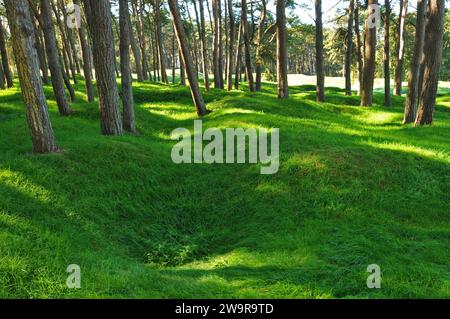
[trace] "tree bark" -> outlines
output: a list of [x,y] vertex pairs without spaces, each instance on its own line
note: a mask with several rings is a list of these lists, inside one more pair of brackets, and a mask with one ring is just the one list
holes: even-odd
[[209,76],[208,54],[207,47],[206,35],[205,26],[205,20],[204,7],[203,0],[199,0],[200,21],[201,29],[201,40],[202,60],[204,75],[205,87],[206,91],[210,89]]
[[162,82],[167,83],[168,83],[168,79],[166,69],[165,52],[164,54],[163,37],[161,23],[160,11],[160,7],[161,5],[160,0],[154,0],[154,12],[155,16],[156,34],[158,46],[159,56],[159,61],[161,72],[161,78]]
[[263,63],[261,54],[263,37],[264,37],[264,33],[265,23],[267,15],[267,0],[261,0],[262,9],[261,10],[261,14],[258,23],[257,43],[256,54],[256,65],[255,70],[256,68],[256,74],[255,91],[261,91],[262,79],[262,63]]
[[255,92],[255,87],[254,83],[252,63],[251,59],[249,31],[247,8],[247,0],[241,0],[242,11],[241,15],[242,33],[244,45],[244,53],[246,69],[246,73],[250,92]]
[[362,44],[361,35],[360,31],[359,8],[359,0],[355,0],[355,16],[354,20],[355,24],[355,32],[357,43],[357,54],[358,70],[359,90],[359,94],[361,94],[362,83],[363,79],[363,63],[362,48],[361,50]]
[[64,25],[60,18],[59,13],[55,4],[53,0],[46,0],[50,2],[51,6],[52,9],[55,15],[57,24],[59,29],[62,41],[63,52],[67,57],[68,62],[68,66],[70,69],[72,77],[74,84],[77,84],[76,71],[76,69],[74,61],[72,54],[71,45],[65,30]]
[[277,38],[277,71],[278,93],[278,98],[283,99],[288,98],[289,94],[288,88],[287,59],[287,34],[286,25],[285,4],[285,0],[277,0],[276,8],[276,12]]
[[408,92],[405,104],[405,108],[403,124],[413,123],[415,121],[419,94],[419,78],[421,62],[423,55],[425,35],[426,19],[428,0],[417,0],[417,9],[416,30],[413,54],[409,70],[408,88]]
[[221,35],[220,14],[221,13],[220,6],[220,0],[212,0],[212,10],[214,23],[213,38],[213,58],[214,80],[214,87],[221,89],[223,88],[222,83],[222,76],[220,68],[221,61],[220,48]]
[[34,31],[32,18],[28,2],[25,0],[5,0],[4,2],[12,35],[13,45],[22,93],[25,102],[28,126],[31,134],[34,153],[46,153],[58,151],[58,150],[48,112],[48,108],[39,69],[39,62],[37,53],[35,47]]
[[122,135],[123,129],[119,107],[120,102],[117,84],[115,74],[115,56],[114,41],[109,0],[83,0],[87,11],[91,13],[88,17],[88,22],[93,45],[94,62],[97,80],[97,84],[99,99],[100,125],[102,134],[107,135]]
[[182,86],[186,86],[186,74],[185,70],[184,63],[182,60],[182,54],[180,49],[179,48],[179,52],[180,68],[180,83]]
[[44,35],[45,43],[50,71],[53,90],[59,110],[60,115],[68,115],[72,112],[70,108],[64,87],[63,71],[58,54],[57,42],[55,29],[53,23],[51,7],[49,0],[40,0],[41,7],[40,22]]
[[40,68],[41,70],[43,83],[46,85],[50,83],[49,78],[48,71],[48,67],[46,57],[45,50],[43,46],[43,43],[41,42],[40,31],[38,27],[34,21],[33,20],[34,34],[35,34],[36,48],[38,55]]
[[[364,59],[363,78],[361,92],[361,106],[372,106],[373,102],[373,91],[375,71],[376,57],[376,27],[371,27],[370,23],[366,22],[365,42],[364,51]],[[378,4],[377,0],[368,0],[368,5],[376,5]],[[375,13],[367,9],[367,20],[370,15]]]
[[443,38],[444,30],[445,0],[430,0],[429,5],[429,9],[428,22],[426,27],[424,49],[424,62],[422,90],[421,91],[418,111],[415,123],[416,126],[423,125],[430,125],[433,123],[434,111],[438,86],[439,76],[442,59]]
[[135,39],[133,28],[131,23],[130,22],[129,28],[131,48],[132,50],[135,62],[137,77],[138,82],[142,82],[144,81],[144,77],[142,67],[142,59],[140,51],[138,47],[136,37]]
[[390,19],[391,11],[390,0],[385,0],[385,19],[384,30],[385,34],[384,37],[384,87],[385,91],[384,98],[384,105],[388,107],[392,106],[391,97],[390,72]]
[[408,2],[408,0],[400,0],[400,11],[399,20],[398,35],[398,39],[396,53],[395,81],[395,87],[394,94],[398,96],[402,94],[403,70],[404,55],[405,47],[405,34],[404,36]]
[[353,46],[353,32],[354,10],[354,0],[350,0],[349,9],[349,13],[347,33],[347,44],[346,48],[345,67],[345,86],[346,96],[352,96],[351,81],[351,68],[352,64]]
[[316,27],[316,65],[317,87],[317,102],[324,102],[325,98],[324,93],[324,84],[325,80],[324,71],[324,67],[323,44],[323,32],[322,11],[322,0],[315,0],[315,11],[316,17],[315,21]]
[[7,87],[10,88],[13,86],[13,74],[9,65],[9,60],[8,53],[6,47],[5,35],[2,21],[0,16],[0,54],[1,56],[3,69],[5,76],[7,84]]
[[[73,61],[76,69],[76,73],[80,75],[80,65],[77,52],[76,49],[75,39],[71,29],[67,27],[67,23],[62,22],[68,39],[68,40],[73,58]],[[64,17],[64,21],[68,21],[68,15],[66,10],[66,6],[63,0],[58,0],[57,4]]]
[[[231,91],[233,83],[233,70],[234,50],[234,44],[235,40],[236,26],[234,14],[233,9],[233,4],[232,0],[226,0],[228,5],[229,25],[228,51],[227,75],[227,91]],[[262,0],[264,5],[266,0]]]
[[174,27],[176,35],[180,49],[182,58],[185,66],[188,78],[192,96],[197,112],[198,116],[203,116],[208,113],[198,83],[197,75],[197,71],[193,62],[192,58],[187,41],[186,33],[182,22],[178,6],[175,0],[168,0],[170,10],[173,20]]
[[143,80],[149,80],[148,69],[147,52],[145,34],[144,35],[143,12],[143,5],[142,0],[134,0],[130,3],[132,3],[133,10],[135,23],[139,41],[141,58],[142,67]]
[[[92,78],[92,74],[91,70],[92,70],[90,58],[90,48],[87,42],[84,30],[84,25],[83,27],[82,23],[78,29],[78,34],[79,42],[81,47],[83,62],[83,70],[85,82],[86,92],[88,101],[90,102],[94,101],[94,91]],[[80,1],[78,0],[73,0],[74,4],[80,6]]]
[[3,67],[0,63],[0,89],[3,90],[6,88],[5,77],[4,70],[3,72]]
[[125,130],[132,133],[136,132],[134,105],[133,97],[132,78],[130,55],[130,24],[131,24],[128,5],[128,0],[119,0],[119,13],[120,35],[120,60],[122,88],[123,118],[123,126]]
[[239,85],[241,74],[241,65],[242,55],[241,57],[242,51],[242,29],[243,25],[241,19],[241,22],[239,26],[238,36],[236,48],[236,52],[235,57],[236,55],[235,64],[235,73],[234,86],[235,90],[239,90]]

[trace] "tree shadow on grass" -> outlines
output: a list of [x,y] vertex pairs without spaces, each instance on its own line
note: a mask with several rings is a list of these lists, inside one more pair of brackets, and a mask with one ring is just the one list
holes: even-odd
[[[348,122],[346,126],[360,131],[364,128],[349,118],[337,120],[334,113],[317,107],[308,113],[308,106],[300,106],[294,101],[272,105],[269,99],[252,104],[245,98],[234,105],[231,101],[222,106],[265,113],[240,114],[237,118],[219,111],[205,119],[205,125],[225,126],[238,120],[253,126],[282,127],[281,163],[280,172],[272,177],[259,175],[259,165],[176,165],[171,161],[170,152],[174,142],[161,137],[177,127],[193,128],[192,118],[178,118],[169,113],[192,109],[187,103],[176,107],[162,104],[153,107],[137,108],[138,122],[151,126],[143,136],[103,137],[99,135],[78,134],[78,125],[61,137],[68,150],[60,155],[33,156],[2,160],[0,166],[23,176],[14,183],[1,181],[0,186],[5,199],[0,208],[40,231],[33,233],[26,229],[6,227],[7,236],[26,238],[36,246],[28,246],[31,253],[21,252],[20,256],[32,261],[42,259],[41,267],[56,255],[60,257],[41,275],[54,282],[50,271],[66,267],[68,256],[75,256],[90,268],[96,267],[102,272],[91,276],[126,274],[126,269],[97,262],[98,256],[128,258],[139,265],[138,273],[127,273],[134,288],[116,292],[115,296],[130,297],[138,293],[136,289],[146,289],[137,280],[149,273],[160,278],[161,282],[149,284],[148,290],[160,289],[160,296],[218,296],[281,296],[366,296],[364,267],[373,262],[388,263],[387,272],[400,272],[391,278],[393,287],[405,285],[405,281],[432,288],[410,292],[420,297],[425,291],[438,296],[437,285],[443,285],[441,267],[449,264],[444,258],[449,244],[449,230],[444,227],[438,232],[431,231],[438,220],[446,226],[446,215],[448,162],[405,150],[384,149],[378,145],[394,139],[373,135],[371,145],[365,138],[330,128],[330,124]],[[410,278],[400,269],[407,264],[421,267],[428,274],[439,275],[427,277],[416,273]],[[302,263],[303,254],[315,260],[306,266]],[[400,289],[392,288],[384,294],[402,295]],[[235,259],[235,251],[247,250],[242,259]],[[26,289],[10,293],[24,297]],[[158,113],[166,107],[173,108],[168,114]],[[144,263],[157,263],[160,268],[148,267]],[[57,120],[56,129],[61,130],[62,120]],[[49,194],[48,200],[42,201],[42,193]],[[288,119],[297,112],[299,118]],[[66,296],[64,290],[54,293]]]

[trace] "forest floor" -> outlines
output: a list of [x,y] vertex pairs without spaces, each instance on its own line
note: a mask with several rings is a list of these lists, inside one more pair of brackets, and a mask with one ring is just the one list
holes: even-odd
[[[374,108],[359,107],[359,97],[345,97],[341,89],[326,88],[327,103],[316,104],[314,86],[291,86],[291,99],[283,101],[276,100],[274,85],[265,84],[261,93],[211,91],[204,96],[212,113],[203,119],[203,127],[253,127],[280,128],[280,171],[274,175],[260,175],[260,164],[173,164],[170,154],[175,142],[170,139],[171,130],[181,127],[192,129],[196,116],[188,88],[151,83],[135,84],[139,136],[107,137],[100,135],[97,104],[85,102],[83,84],[80,80],[72,117],[59,117],[50,86],[46,87],[54,130],[63,153],[40,156],[32,155],[22,98],[18,88],[0,92],[0,298],[22,297],[27,298],[125,297],[162,298],[279,298],[413,298],[450,297],[450,91],[440,91],[434,126],[419,128],[401,125],[404,97],[393,97],[394,108],[382,108],[382,94],[376,94]],[[379,264],[382,272],[381,289],[367,289],[368,264]],[[68,264],[78,264],[81,268],[81,289],[67,289]]]

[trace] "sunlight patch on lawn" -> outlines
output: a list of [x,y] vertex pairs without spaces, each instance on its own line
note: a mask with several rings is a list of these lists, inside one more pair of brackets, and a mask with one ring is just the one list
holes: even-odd
[[368,112],[352,117],[356,120],[363,123],[371,125],[383,125],[393,123],[400,123],[401,121],[401,115],[397,113],[377,112]]
[[0,179],[2,183],[18,191],[23,195],[37,200],[44,204],[52,204],[52,195],[49,191],[42,187],[33,183],[20,173],[12,171],[8,169],[0,169]]
[[368,141],[363,144],[370,146],[381,149],[398,151],[416,155],[434,160],[439,160],[450,164],[450,155],[445,152],[435,151],[415,146],[398,143],[380,143],[372,141]]

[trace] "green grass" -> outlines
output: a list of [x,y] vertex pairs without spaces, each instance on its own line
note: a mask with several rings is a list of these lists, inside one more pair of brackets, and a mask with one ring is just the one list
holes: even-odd
[[[0,298],[110,298],[114,297],[175,298],[279,298],[407,298],[450,297],[450,149],[450,93],[443,91],[439,97],[435,124],[431,127],[416,128],[400,125],[404,98],[394,97],[394,108],[382,108],[382,93],[375,94],[376,107],[360,108],[358,97],[345,97],[341,89],[327,88],[327,103],[317,104],[312,86],[292,87],[290,100],[278,101],[275,97],[275,86],[266,83],[262,93],[212,91],[204,95],[213,113],[204,118],[204,127],[280,127],[281,166],[277,175],[259,175],[260,165],[177,165],[171,162],[171,130],[180,127],[192,128],[195,115],[188,88],[147,83],[135,85],[139,136],[105,137],[100,135],[97,105],[86,103],[81,82],[77,87],[77,102],[73,104],[74,115],[67,118],[58,116],[51,89],[46,87],[54,130],[64,153],[40,156],[30,154],[31,146],[20,92],[16,89],[0,91],[0,277]],[[82,289],[75,290],[66,288],[66,266],[74,263],[82,267]],[[382,268],[382,289],[373,290],[366,288],[367,266],[374,263]]]

